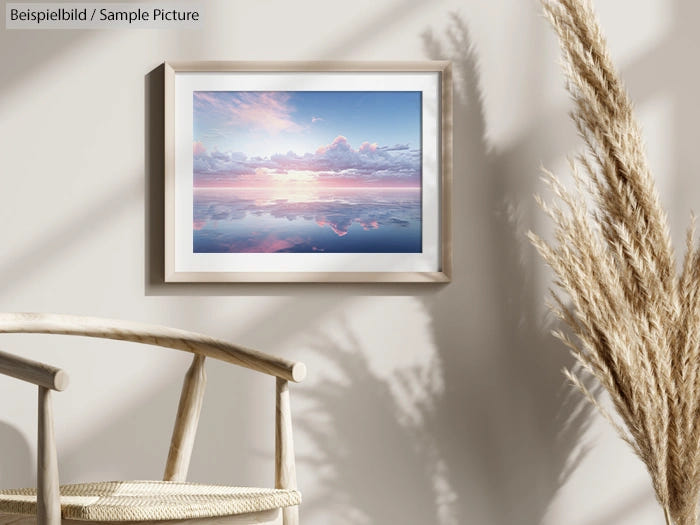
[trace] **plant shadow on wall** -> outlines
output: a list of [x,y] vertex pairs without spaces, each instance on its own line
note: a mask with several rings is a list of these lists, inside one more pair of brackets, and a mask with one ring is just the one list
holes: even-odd
[[[455,261],[458,269],[454,282],[434,295],[424,295],[424,308],[430,313],[436,355],[432,366],[400,368],[391,378],[380,377],[372,370],[370,354],[383,348],[365,348],[348,321],[331,335],[316,334],[313,345],[342,372],[343,379],[324,379],[316,387],[298,392],[313,405],[297,425],[319,452],[312,458],[299,458],[323,472],[323,491],[305,502],[305,515],[312,515],[329,501],[343,510],[344,523],[437,523],[444,525],[475,522],[501,525],[540,523],[555,493],[586,451],[578,443],[590,420],[590,409],[568,390],[560,370],[572,361],[537,319],[542,294],[527,277],[534,267],[535,257],[523,256],[526,240],[509,209],[497,217],[489,207],[514,191],[495,175],[504,158],[497,152],[488,153],[484,141],[485,126],[476,83],[477,71],[465,22],[454,15],[445,45],[428,32],[423,37],[430,59],[451,59],[455,70],[455,178],[453,192],[456,213],[453,218]],[[532,195],[534,186],[517,192]],[[406,397],[414,400],[407,409]]]
[[[477,70],[465,22],[454,15],[448,36],[438,38],[429,32],[424,35],[426,50],[431,59],[452,59],[455,70],[455,179],[454,252],[456,275],[450,286],[423,300],[434,322],[434,336],[443,361],[445,392],[425,427],[451,429],[437,438],[437,447],[449,466],[448,480],[457,495],[456,514],[464,522],[476,506],[485,509],[476,522],[499,524],[539,524],[558,488],[575,467],[585,451],[576,446],[591,420],[591,410],[581,405],[579,395],[567,395],[560,370],[571,363],[564,348],[543,330],[538,316],[545,294],[533,281],[535,270],[541,264],[525,239],[525,228],[534,223],[535,205],[531,196],[539,190],[533,170],[543,159],[542,148],[547,148],[545,163],[576,149],[581,143],[568,144],[555,134],[566,136],[570,123],[556,123],[554,118],[541,122],[505,149],[488,151],[484,139],[486,129],[477,86]],[[690,39],[686,21],[696,19],[700,8],[675,1],[674,23],[679,31],[633,63],[623,74],[644,89],[637,101],[650,98],[649,83],[659,92],[677,72],[669,70],[669,56],[688,54],[678,48]],[[689,115],[677,115],[675,134],[697,137],[697,105],[688,98],[693,83],[684,77],[672,87],[678,108],[688,108]],[[653,497],[650,486],[619,503],[608,515],[591,523],[616,523]],[[678,140],[675,159],[685,159],[693,148]],[[674,191],[674,206],[681,210],[689,208],[682,192]],[[696,157],[689,163],[700,170]],[[655,73],[661,67],[668,76]],[[568,414],[572,415],[567,425],[563,424]],[[547,56],[539,51],[531,56]]]
[[[298,461],[316,472],[320,488],[304,500],[304,516],[323,522],[315,514],[333,511],[335,523],[346,525],[358,523],[435,523],[440,511],[440,487],[434,487],[435,453],[430,434],[423,425],[423,414],[430,409],[430,387],[422,370],[416,368],[404,370],[392,381],[378,378],[362,345],[346,320],[332,335],[314,334],[312,345],[319,356],[329,359],[330,368],[340,371],[341,377],[324,378],[311,389],[300,389],[295,395],[310,405],[306,415],[296,420],[297,432],[312,444],[313,456],[299,455]],[[402,385],[406,390],[422,390],[421,401],[411,407],[401,403],[389,382]]]
[[431,59],[451,59],[455,70],[455,142],[453,200],[464,204],[454,208],[454,257],[461,270],[450,286],[425,302],[433,320],[434,337],[444,364],[445,394],[430,419],[430,427],[450,429],[437,444],[450,467],[448,477],[455,491],[462,496],[456,503],[458,516],[465,520],[478,501],[482,511],[481,522],[497,524],[539,524],[558,489],[575,468],[586,450],[578,443],[590,421],[590,410],[579,397],[571,395],[560,371],[572,361],[550,334],[541,317],[542,290],[537,287],[533,275],[538,263],[525,240],[523,222],[527,224],[537,177],[532,172],[506,176],[509,165],[537,166],[537,162],[517,150],[488,151],[484,114],[480,99],[476,60],[465,21],[454,15],[445,39],[438,39],[429,32],[424,34],[425,49]]
[[[532,278],[534,264],[526,252],[520,223],[522,210],[512,203],[534,193],[535,174],[523,173],[510,187],[504,168],[509,151],[488,151],[484,114],[479,94],[476,59],[465,22],[454,14],[446,38],[439,39],[429,32],[423,36],[429,58],[453,60],[455,98],[454,201],[467,204],[455,207],[453,250],[459,272],[450,287],[434,298],[426,298],[426,306],[432,314],[436,341],[444,362],[445,396],[432,416],[434,427],[451,429],[441,447],[450,464],[449,478],[457,493],[464,496],[457,502],[458,514],[466,519],[470,507],[481,501],[481,522],[499,524],[519,523],[538,524],[568,471],[568,459],[587,423],[584,409],[561,436],[561,416],[572,410],[561,404],[566,390],[560,370],[571,362],[536,317],[542,297]],[[537,166],[536,162],[523,161],[521,166]]]

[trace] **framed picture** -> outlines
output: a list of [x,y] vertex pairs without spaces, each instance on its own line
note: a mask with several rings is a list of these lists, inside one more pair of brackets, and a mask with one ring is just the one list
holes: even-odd
[[300,62],[263,63],[229,62],[165,63],[165,282],[445,282],[451,278],[450,221],[451,149],[451,68],[448,62],[431,61],[406,63]]

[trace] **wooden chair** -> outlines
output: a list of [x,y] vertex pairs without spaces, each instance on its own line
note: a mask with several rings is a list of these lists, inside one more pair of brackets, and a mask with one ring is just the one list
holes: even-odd
[[[134,525],[143,523],[202,525],[284,524],[297,525],[301,494],[297,491],[288,382],[301,382],[306,374],[305,365],[238,346],[199,334],[163,327],[94,318],[48,314],[0,314],[0,333],[36,333],[74,335],[137,342],[194,353],[193,361],[185,376],[165,470],[163,481],[108,482],[59,486],[58,466],[54,437],[51,392],[64,390],[68,384],[68,376],[63,370],[0,351],[0,373],[38,385],[38,464],[36,489],[0,490],[0,525],[82,525],[115,522]],[[206,379],[204,364],[207,357],[218,359],[276,377],[275,466],[275,489],[266,489],[204,485],[185,482],[204,394]]]

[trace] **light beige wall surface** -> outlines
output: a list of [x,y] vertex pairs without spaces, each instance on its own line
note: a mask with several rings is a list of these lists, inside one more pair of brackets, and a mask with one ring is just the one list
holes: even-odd
[[[548,336],[543,303],[548,276],[523,237],[528,228],[547,230],[533,203],[541,164],[562,172],[566,155],[581,144],[566,116],[569,107],[557,61],[556,41],[532,0],[407,0],[336,2],[314,0],[207,0],[205,30],[0,31],[0,310],[65,312],[156,322],[207,333],[307,362],[310,379],[292,389],[300,486],[305,499],[301,515],[303,524],[653,525],[662,522],[643,467],[596,416],[576,409],[559,372],[568,361],[565,351]],[[157,82],[147,75],[165,60],[452,59],[455,65],[454,282],[445,286],[301,285],[163,285],[159,280],[159,220],[161,183],[156,174],[158,143],[152,134]],[[102,479],[156,478],[162,476],[186,355],[134,345],[44,336],[4,336],[0,348],[64,367],[72,374],[71,388],[55,397],[62,482]],[[700,106],[697,102],[699,34],[694,30],[700,7],[690,0],[598,0],[601,18],[646,130],[651,161],[678,240],[698,195]],[[209,382],[190,478],[225,483],[272,484],[273,477],[274,380],[214,362],[208,364]],[[0,381],[0,487],[35,483],[35,389],[8,378]]]

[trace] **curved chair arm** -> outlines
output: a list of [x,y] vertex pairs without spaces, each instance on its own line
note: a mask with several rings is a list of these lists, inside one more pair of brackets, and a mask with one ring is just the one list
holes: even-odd
[[0,374],[10,376],[51,390],[62,391],[67,388],[69,381],[68,374],[62,370],[43,363],[31,360],[4,352],[0,351]]
[[218,339],[192,332],[161,326],[92,317],[37,313],[0,313],[0,333],[38,333],[72,335],[121,340],[136,342],[191,352],[220,360],[295,382],[303,381],[306,376],[306,368],[304,364],[243,347]]

